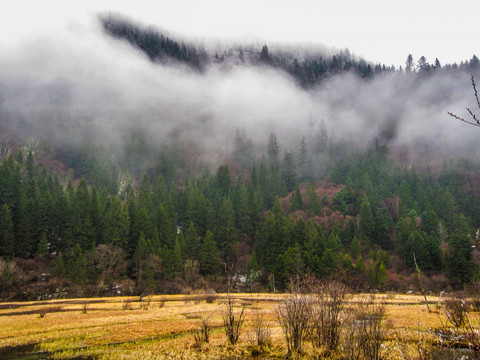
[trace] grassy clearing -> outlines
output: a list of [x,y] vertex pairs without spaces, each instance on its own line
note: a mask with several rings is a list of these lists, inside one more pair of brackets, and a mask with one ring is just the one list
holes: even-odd
[[[246,307],[246,319],[238,345],[229,347],[223,327],[222,311],[225,295],[220,295],[213,303],[209,303],[200,295],[153,296],[141,303],[138,297],[64,300],[43,302],[5,303],[0,304],[0,348],[35,345],[35,351],[49,353],[55,359],[89,358],[108,359],[189,359],[284,358],[286,354],[286,344],[275,314],[275,309],[284,295],[274,294],[235,294],[235,311],[240,312],[242,307]],[[408,358],[409,352],[417,351],[419,341],[432,341],[430,330],[440,328],[445,320],[442,313],[428,313],[422,296],[387,294],[377,296],[376,301],[386,302],[388,331],[385,345],[391,358]],[[269,327],[271,345],[260,348],[254,342],[254,319],[260,311]],[[195,344],[194,333],[200,327],[201,318],[209,315],[211,330],[209,343]],[[348,297],[346,309],[350,309],[370,295],[356,295]],[[308,346],[301,357],[306,358],[313,356],[314,349]],[[470,313],[473,323],[479,323],[478,313]],[[431,296],[428,300],[433,306],[438,299]]]

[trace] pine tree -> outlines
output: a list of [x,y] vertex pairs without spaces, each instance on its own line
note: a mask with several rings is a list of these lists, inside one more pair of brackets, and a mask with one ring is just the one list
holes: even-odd
[[174,258],[174,264],[175,272],[179,274],[182,274],[183,270],[182,253],[183,243],[183,233],[184,232],[180,231],[176,238],[175,243],[173,254]]
[[145,285],[145,272],[149,255],[152,253],[150,241],[146,239],[143,233],[141,233],[133,258],[135,266],[136,275],[137,283],[137,287],[141,293],[144,291]]
[[302,137],[298,158],[299,170],[299,181],[303,182],[312,180],[313,174],[312,170],[313,166],[312,158],[310,157],[305,139],[305,137]]
[[49,246],[46,234],[43,234],[38,244],[37,243],[37,248],[36,253],[39,257],[43,259],[47,259],[50,252],[49,251]]
[[282,168],[281,175],[284,182],[286,186],[288,193],[294,190],[297,183],[297,174],[295,162],[293,157],[290,152],[285,152],[282,164]]
[[14,256],[14,228],[10,210],[7,204],[0,207],[0,256],[10,258]]
[[228,165],[222,165],[217,168],[216,179],[218,187],[220,190],[221,195],[224,196],[228,195],[231,189],[230,169]]
[[359,219],[360,230],[367,240],[371,242],[372,240],[373,232],[375,225],[371,208],[370,203],[366,195],[364,195],[360,207],[360,221]]
[[122,205],[118,197],[110,197],[105,212],[105,217],[104,219],[105,223],[103,237],[105,243],[118,246],[125,250],[131,254],[131,248],[135,249],[136,244],[129,244],[129,234],[130,220],[127,207]]
[[292,212],[303,209],[303,200],[298,184],[297,184],[290,200],[290,208]]
[[87,279],[87,263],[82,250],[80,244],[77,243],[69,257],[69,259],[66,268],[66,273],[68,278],[75,284],[84,285]]
[[322,207],[319,197],[317,193],[313,184],[310,184],[307,191],[308,203],[308,211],[310,216],[312,217],[321,215]]
[[185,233],[184,240],[184,246],[183,255],[184,259],[197,260],[200,249],[200,245],[199,238],[197,233],[196,228],[193,222],[191,222],[188,228]]
[[176,235],[175,226],[171,222],[171,220],[164,206],[161,203],[158,207],[157,212],[156,226],[161,245],[166,246],[170,249],[173,249],[175,241]]
[[271,168],[278,172],[279,169],[279,153],[280,149],[278,141],[275,133],[272,132],[269,137],[268,146],[268,157],[269,163]]
[[450,239],[449,252],[446,262],[447,270],[447,275],[454,284],[458,287],[471,283],[477,267],[474,261],[473,257],[472,240],[469,233],[468,225],[465,218],[461,215],[455,217],[455,222],[457,223],[457,227]]
[[199,258],[200,272],[205,275],[209,275],[213,274],[218,270],[220,265],[219,261],[218,250],[212,234],[210,231],[207,231],[200,248]]
[[266,64],[272,64],[272,58],[269,52],[267,45],[264,45],[261,50],[260,57],[260,61]]

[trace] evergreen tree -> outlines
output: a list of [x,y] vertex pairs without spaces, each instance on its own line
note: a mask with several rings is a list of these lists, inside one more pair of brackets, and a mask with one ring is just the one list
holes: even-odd
[[260,61],[264,63],[269,65],[272,64],[272,58],[269,52],[267,45],[264,45],[261,50],[260,57]]
[[457,224],[457,228],[452,235],[449,242],[449,253],[446,260],[447,274],[450,279],[457,287],[471,283],[477,267],[473,259],[472,241],[469,232],[468,225],[465,218],[461,215],[455,218]]
[[196,228],[193,222],[191,222],[188,228],[185,233],[184,242],[184,246],[183,255],[184,259],[197,260],[200,249],[200,245],[199,238],[197,233]]
[[205,275],[209,275],[213,274],[218,270],[220,265],[219,260],[218,251],[213,235],[210,231],[207,231],[200,248],[199,259],[200,272]]
[[282,170],[281,172],[282,178],[286,186],[288,192],[294,190],[297,183],[297,175],[295,162],[293,157],[290,152],[285,152],[282,164]]
[[50,252],[49,249],[49,245],[46,234],[43,234],[38,244],[37,243],[37,248],[36,253],[39,257],[43,259],[47,259]]
[[166,246],[170,249],[173,249],[175,241],[176,236],[176,232],[175,225],[171,223],[171,220],[164,206],[161,203],[158,207],[157,212],[156,226],[159,239],[161,246]]
[[145,284],[146,276],[146,270],[148,258],[151,253],[151,245],[149,240],[145,238],[144,234],[141,233],[133,258],[134,263],[137,282],[137,287],[141,293],[145,289],[146,283]]
[[312,162],[308,152],[307,143],[306,145],[305,137],[302,137],[298,159],[299,181],[303,182],[304,181],[310,180],[312,177],[311,168],[312,170]]
[[277,171],[279,170],[279,153],[280,149],[278,141],[275,133],[272,132],[269,137],[268,146],[268,158],[271,168]]
[[413,56],[410,54],[409,54],[406,61],[405,66],[405,68],[406,72],[410,72],[414,70],[413,65]]
[[65,268],[68,278],[75,284],[84,285],[87,279],[87,263],[82,250],[80,244],[77,243],[69,257],[67,265]]
[[322,208],[322,204],[321,203],[318,195],[313,184],[310,184],[307,191],[308,203],[308,211],[310,216],[317,216],[321,215]]
[[359,212],[360,218],[359,223],[361,232],[369,242],[372,242],[372,238],[375,225],[373,216],[372,211],[369,200],[365,194],[360,205],[360,214]]
[[7,204],[0,207],[0,256],[9,258],[13,257],[15,252],[14,245],[14,228],[10,210]]
[[122,205],[119,198],[115,197],[110,197],[105,212],[105,217],[104,219],[105,223],[103,235],[104,243],[118,246],[133,255],[130,249],[135,249],[136,243],[129,244],[129,232],[130,220],[127,207]]
[[250,167],[254,158],[253,149],[253,142],[247,138],[245,132],[237,129],[235,135],[234,145],[233,148],[232,159],[243,167],[246,168]]
[[291,211],[302,210],[303,208],[303,200],[298,184],[297,184],[290,200],[290,207]]
[[216,179],[218,187],[222,196],[226,196],[230,192],[231,186],[230,174],[230,170],[228,165],[222,165],[217,168]]
[[180,231],[176,238],[173,252],[174,260],[174,268],[176,273],[181,274],[182,274],[183,270],[182,254],[183,242],[183,232]]

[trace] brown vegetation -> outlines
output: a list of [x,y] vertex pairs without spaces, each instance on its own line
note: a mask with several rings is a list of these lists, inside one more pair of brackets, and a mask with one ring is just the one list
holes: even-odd
[[[142,298],[136,297],[59,300],[35,302],[2,303],[0,307],[0,351],[22,351],[26,349],[62,359],[76,358],[115,359],[194,359],[243,358],[282,359],[289,353],[303,359],[434,359],[453,358],[460,353],[475,359],[479,343],[477,334],[479,316],[471,299],[459,293],[454,297],[427,296],[432,312],[427,311],[422,296],[389,293],[382,295],[350,295],[336,282],[328,282],[317,287],[313,286],[306,293],[304,286],[293,288],[291,294],[219,294],[216,302],[194,301],[195,293],[186,304],[184,295],[159,295]],[[226,333],[225,315],[232,320],[235,345],[231,345]]]

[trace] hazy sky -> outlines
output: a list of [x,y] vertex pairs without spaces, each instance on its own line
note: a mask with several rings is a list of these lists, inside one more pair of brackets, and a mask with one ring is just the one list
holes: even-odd
[[453,2],[426,0],[392,2],[376,0],[355,1],[271,0],[243,0],[239,1],[207,0],[142,1],[104,0],[71,1],[57,0],[2,0],[2,10],[0,14],[0,45],[15,42],[21,39],[33,39],[88,23],[97,11],[112,11],[121,13],[140,21],[158,26],[172,32],[197,37],[241,40],[246,39],[270,42],[292,42],[315,43],[341,49],[348,48],[351,53],[364,57],[368,60],[398,66],[403,65],[408,54],[412,54],[415,60],[424,55],[432,64],[437,56],[442,64],[470,59],[473,54],[480,56],[479,26],[480,2],[471,0],[458,0]]

